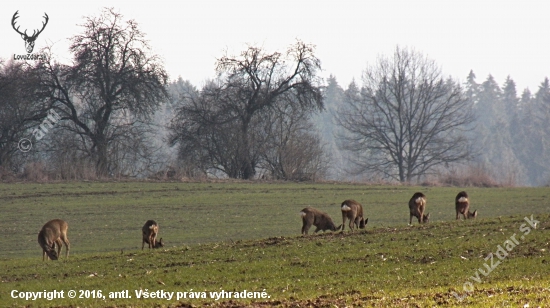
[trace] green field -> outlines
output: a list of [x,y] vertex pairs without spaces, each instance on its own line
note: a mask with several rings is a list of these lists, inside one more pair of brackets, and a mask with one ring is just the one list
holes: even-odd
[[[550,306],[550,275],[549,238],[550,188],[467,188],[474,209],[478,209],[478,220],[455,221],[454,197],[462,188],[364,185],[230,182],[226,183],[157,183],[133,182],[111,183],[80,182],[51,184],[0,184],[0,202],[2,235],[0,255],[0,307],[176,307],[190,305],[237,306],[241,305],[302,307],[327,306],[425,307],[438,306],[507,307]],[[313,206],[330,214],[338,225],[342,221],[338,205],[347,198],[362,202],[369,220],[366,230],[353,233],[328,233],[304,237],[300,236],[301,222],[299,211],[306,206]],[[36,235],[44,223],[54,217],[68,221],[71,252],[69,260],[43,262]],[[430,225],[408,227],[408,200],[416,190],[427,194]],[[141,252],[141,227],[147,219],[155,219],[160,224],[160,235],[168,246],[161,250]],[[44,291],[65,290],[64,299],[40,300],[13,299],[12,295]],[[252,299],[214,299],[223,290],[233,297],[247,290],[268,298]],[[174,292],[172,300],[135,297],[144,290]],[[84,298],[67,299],[67,290],[78,290]],[[116,291],[126,291],[133,298],[111,299]],[[524,218],[532,216],[540,222],[535,230]],[[486,257],[493,252],[493,265]],[[177,292],[186,297],[176,300]],[[508,249],[499,251],[499,245]]]

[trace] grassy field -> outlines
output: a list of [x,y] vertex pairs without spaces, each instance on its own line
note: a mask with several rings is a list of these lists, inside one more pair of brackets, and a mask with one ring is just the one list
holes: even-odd
[[[241,305],[298,307],[319,306],[431,307],[436,306],[516,307],[528,304],[533,307],[550,305],[549,213],[550,209],[549,188],[467,188],[474,209],[478,209],[479,215],[477,221],[455,221],[454,196],[462,189],[445,187],[371,186],[355,184],[233,183],[89,183],[0,184],[0,227],[4,231],[0,241],[0,307],[140,307],[237,306]],[[330,214],[338,225],[342,221],[338,205],[348,197],[363,203],[369,222],[366,229],[353,233],[330,233],[305,237],[300,236],[301,222],[298,212],[306,206],[313,206]],[[68,221],[71,252],[69,262],[43,262],[36,237],[43,224],[54,217]],[[427,194],[431,220],[429,225],[409,227],[407,202],[416,190]],[[141,252],[141,228],[146,219],[154,219],[160,224],[160,235],[167,244],[166,249]],[[29,300],[11,298],[45,290],[64,290],[64,298]],[[146,292],[174,292],[172,299],[143,298]],[[245,295],[244,290],[256,292],[257,299],[233,297]],[[132,298],[109,298],[126,289]],[[67,298],[68,289],[83,292],[74,299]],[[540,222],[536,229],[524,219],[531,216]]]

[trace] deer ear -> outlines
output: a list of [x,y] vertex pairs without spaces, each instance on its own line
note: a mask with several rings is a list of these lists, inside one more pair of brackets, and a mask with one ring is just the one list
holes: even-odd
[[475,210],[473,214],[473,217],[476,218],[477,216],[477,210]]

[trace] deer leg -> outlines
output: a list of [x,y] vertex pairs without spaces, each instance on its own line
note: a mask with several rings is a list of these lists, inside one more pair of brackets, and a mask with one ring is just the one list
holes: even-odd
[[318,227],[317,226],[314,232],[315,233],[316,233],[321,229]]
[[303,224],[302,230],[302,234],[308,235],[306,234],[308,234],[308,230],[311,228],[311,224],[307,223],[309,222],[304,221]]
[[68,259],[70,248],[70,243],[66,235],[62,235],[61,239],[60,240],[59,239],[57,243],[59,247],[58,248],[58,255],[60,258],[60,255],[62,243],[64,243],[66,252],[66,259]]
[[61,255],[61,253],[60,255],[62,248],[63,244],[61,238],[58,238],[55,242],[55,246],[57,246],[57,253],[59,259]]
[[341,232],[343,232],[345,228],[346,219],[347,217],[345,213],[343,211],[342,216],[343,221],[342,225],[342,229]]

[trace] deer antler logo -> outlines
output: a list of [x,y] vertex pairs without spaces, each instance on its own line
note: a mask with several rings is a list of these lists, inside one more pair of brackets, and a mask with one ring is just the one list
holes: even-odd
[[20,32],[19,29],[19,25],[16,29],[16,19],[19,18],[18,13],[18,11],[16,11],[12,18],[12,19],[11,23],[14,30],[21,35],[21,36],[25,42],[25,46],[27,53],[31,54],[34,48],[35,41],[39,34],[43,31],[47,24],[49,19],[48,14],[44,13],[45,22],[43,22],[43,24],[42,29],[38,30],[33,30],[33,34],[30,36],[27,35],[26,30],[24,32]]

